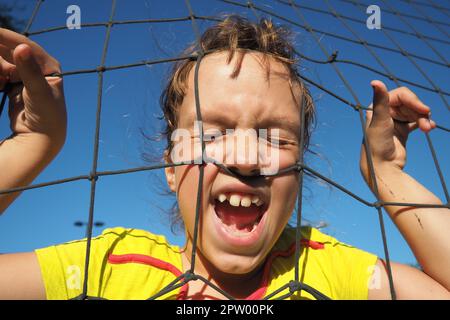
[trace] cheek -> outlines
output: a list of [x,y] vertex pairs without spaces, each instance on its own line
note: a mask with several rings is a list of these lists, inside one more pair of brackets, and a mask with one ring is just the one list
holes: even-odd
[[298,174],[293,173],[287,175],[281,176],[273,179],[271,187],[271,198],[273,202],[274,207],[275,211],[283,221],[285,220],[287,221],[291,215],[294,209],[296,203],[299,186]]
[[[175,175],[178,205],[186,227],[189,231],[191,226],[193,227],[195,216],[198,187],[200,172],[198,165],[190,165],[188,166],[180,166],[175,168]],[[205,196],[210,194],[211,183],[216,175],[218,170],[216,166],[211,164],[205,166],[203,179],[202,194],[204,195],[203,204],[207,203],[210,199]],[[205,208],[205,205],[201,206]]]
[[198,166],[180,166],[175,169],[176,189],[178,205],[186,228],[188,228],[190,224],[190,212],[195,212],[195,201],[192,201],[192,199],[196,193],[198,182],[199,173]]
[[279,159],[280,169],[282,169],[290,166],[295,164],[298,158],[298,150],[297,148],[293,148],[293,150],[280,150],[279,153]]

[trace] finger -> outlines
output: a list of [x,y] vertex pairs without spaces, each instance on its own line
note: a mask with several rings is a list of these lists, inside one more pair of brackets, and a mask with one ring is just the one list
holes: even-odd
[[12,50],[17,46],[22,43],[24,43],[34,47],[34,46],[38,46],[37,44],[23,35],[20,34],[10,30],[4,28],[0,28],[0,44]]
[[9,82],[11,78],[11,74],[15,71],[15,66],[9,63],[0,56],[0,90],[3,90],[8,82]]
[[414,121],[416,122],[412,122],[408,123],[408,128],[409,132],[411,132],[418,128],[419,127],[418,122],[419,121]]
[[[35,59],[42,67],[45,74],[48,74],[56,72],[60,72],[59,63],[44,50],[43,48],[33,41],[22,35],[12,31],[5,29],[0,28],[0,45],[12,52],[12,60],[8,62],[15,63],[14,57],[14,53],[15,48],[22,44],[29,46]],[[9,58],[6,54],[4,58],[8,59]]]
[[17,70],[22,81],[25,87],[29,93],[31,98],[42,99],[46,99],[50,97],[51,91],[50,87],[45,78],[38,63],[37,63],[29,46],[25,44],[21,44],[15,48],[13,55]]
[[21,81],[15,65],[7,61],[0,56],[0,75],[4,77],[6,80],[6,82],[16,83]]
[[[365,128],[367,129],[370,125],[372,118],[373,113],[372,110],[366,110],[365,113],[366,119]],[[367,108],[372,109],[373,107],[373,105],[372,104]]]
[[417,121],[420,129],[424,132],[428,132],[432,129],[431,120],[425,117],[419,117]]
[[373,89],[373,112],[371,121],[370,126],[375,126],[386,123],[386,121],[391,121],[392,119],[390,115],[389,108],[389,94],[387,89],[384,83],[378,80],[374,80],[370,83]]
[[426,114],[430,112],[430,108],[426,105],[418,98],[416,94],[406,87],[401,87],[393,90],[389,93],[390,102],[391,106],[404,106],[420,114]]
[[437,126],[437,124],[432,120],[430,120],[431,125],[432,129],[435,129]]
[[15,65],[10,63],[7,61],[1,56],[0,57],[0,74],[5,77],[8,78],[10,78],[12,73],[16,70],[16,66]]
[[0,56],[1,56],[6,60],[11,63],[13,63],[13,61],[12,50],[5,46],[0,44]]
[[424,132],[429,132],[434,129],[435,129],[437,125],[436,124],[433,120],[425,118],[419,118],[417,121],[408,123],[408,128],[409,132],[411,132],[416,129],[419,128]]

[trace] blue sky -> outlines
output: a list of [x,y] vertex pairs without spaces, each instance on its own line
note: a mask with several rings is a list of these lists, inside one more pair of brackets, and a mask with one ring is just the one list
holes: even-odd
[[[139,129],[153,135],[163,129],[163,123],[156,118],[161,115],[158,100],[169,63],[105,72],[98,171],[132,168],[144,165],[140,155],[145,145]],[[90,181],[79,181],[50,187],[25,191],[0,218],[0,252],[26,251],[83,237],[84,229],[73,226],[75,220],[87,221],[90,191]],[[105,222],[105,227],[123,226],[144,229],[164,235],[173,243],[183,245],[184,234],[174,235],[170,232],[169,221],[165,212],[175,199],[164,195],[165,182],[162,170],[104,177],[98,179],[95,204],[95,220]],[[358,112],[315,87],[310,86],[317,107],[317,126],[312,138],[313,148],[321,157],[308,155],[306,160],[311,167],[370,202],[375,198],[365,184],[359,172],[359,154],[362,135]],[[306,179],[303,216],[314,224],[324,221],[329,225],[323,230],[343,241],[382,256],[383,250],[376,210],[363,205],[344,193],[323,183]],[[92,160],[96,104],[98,86],[96,74],[67,76],[64,80],[69,119],[67,143],[61,153],[34,182],[38,183],[90,173]],[[191,21],[173,23],[116,25],[112,29],[106,65],[110,66],[176,56],[194,37]],[[61,62],[64,72],[99,66],[106,27],[85,27],[80,30],[63,30],[31,37]],[[68,5],[77,4],[81,9],[82,23],[108,21],[111,0],[83,1],[45,0],[30,31],[65,25]],[[405,170],[445,202],[445,198],[424,134],[416,130],[408,140],[408,162]],[[184,1],[117,0],[116,20],[186,17],[188,12]],[[366,70],[347,64],[337,64],[363,105],[369,105],[372,97],[369,83],[373,78],[382,80],[392,89],[396,85],[391,81]],[[331,66],[301,61],[301,73],[350,101],[355,102]],[[338,49],[339,58],[363,63],[380,70],[380,65],[362,46],[318,33],[320,40],[330,53]],[[431,85],[405,57],[397,53],[375,48],[376,53],[395,75],[427,86]],[[414,256],[389,218],[385,215],[389,249],[393,260],[414,264]],[[240,13],[254,19],[253,11],[214,0],[208,1],[191,0],[194,14],[211,16],[222,13]],[[309,10],[302,10],[310,25],[320,30],[355,38],[335,17]],[[445,128],[450,126],[449,112],[438,95],[418,88],[412,89],[432,109],[433,119]],[[431,135],[444,176],[448,183],[450,157],[448,133],[436,129]],[[440,62],[439,57],[416,37],[388,31],[406,50]],[[294,26],[297,50],[310,57],[321,60],[326,59],[313,38],[304,30]],[[416,60],[436,84],[448,92],[450,88],[447,68],[423,61]],[[366,41],[394,48],[394,44],[379,30],[369,30],[361,23],[347,22]],[[254,1],[257,5],[292,20],[302,23],[292,8],[276,1]],[[331,0],[330,4],[340,13],[363,20],[369,15],[344,1]],[[401,20],[386,11],[383,2],[371,1],[381,7],[382,26],[389,26],[404,30],[411,30]],[[413,19],[407,19],[423,34],[448,41],[445,34],[429,23]],[[28,19],[34,6],[34,0],[6,1],[23,8],[15,11],[19,18]],[[414,8],[402,1],[389,2],[401,12],[418,15]],[[436,21],[447,21],[448,17],[432,8],[419,7]],[[0,117],[0,137],[9,135],[7,117]],[[450,52],[448,43],[429,41],[442,54]],[[327,10],[325,1],[302,1],[306,6]],[[163,144],[151,143],[151,151],[155,156],[161,153]],[[203,30],[212,22],[199,21],[199,27]],[[102,229],[96,228],[95,235]]]

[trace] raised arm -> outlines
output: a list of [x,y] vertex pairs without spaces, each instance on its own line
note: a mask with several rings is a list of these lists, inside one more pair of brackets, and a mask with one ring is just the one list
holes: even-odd
[[[58,77],[43,77],[46,75],[60,72],[59,63],[34,42],[21,35],[6,29],[0,29],[0,90],[4,90],[6,85],[10,84],[8,92],[10,125],[12,133],[9,137],[0,142],[0,190],[29,185],[43,169],[48,165],[61,149],[64,143],[66,134],[66,115],[62,79]],[[20,193],[0,194],[0,213],[2,213]]]
[[[0,191],[7,189],[29,185],[44,168],[48,165],[61,149],[64,143],[66,134],[66,115],[62,79],[58,77],[44,77],[47,75],[60,72],[59,63],[34,42],[21,35],[11,31],[0,28],[0,90],[7,90],[9,101],[9,112],[11,135],[0,142]],[[26,253],[0,255],[0,299],[42,299],[46,298],[44,286],[37,258],[34,252]],[[0,194],[0,213],[1,215],[20,193]]]
[[[366,132],[369,140],[380,200],[386,202],[420,203],[427,204],[442,204],[438,197],[431,192],[403,170],[406,163],[406,143],[409,133],[418,128],[425,132],[431,131],[437,125],[429,118],[430,108],[420,101],[414,93],[406,88],[399,88],[388,92],[384,84],[380,81],[373,81],[374,94],[373,111],[366,112],[367,120]],[[385,210],[406,240],[422,268],[423,272],[409,266],[393,263],[392,268],[395,288],[398,299],[414,299],[439,298],[450,299],[450,210],[446,208],[422,208],[399,206],[386,206]],[[386,269],[383,263],[379,261],[379,272],[374,273],[376,285],[369,291],[369,298],[380,299],[390,299],[390,293]],[[374,183],[370,177],[365,148],[361,147],[360,170],[369,187],[374,191]]]

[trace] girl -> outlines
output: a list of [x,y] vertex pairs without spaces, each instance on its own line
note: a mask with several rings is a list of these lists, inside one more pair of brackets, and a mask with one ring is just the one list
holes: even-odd
[[[382,260],[374,255],[345,244],[312,228],[302,227],[300,260],[295,259],[295,230],[286,225],[294,209],[299,186],[299,173],[291,170],[277,175],[260,175],[267,167],[278,173],[299,161],[300,148],[307,150],[314,113],[311,96],[301,80],[295,67],[293,51],[285,30],[264,19],[257,24],[234,15],[205,31],[200,41],[202,50],[209,53],[200,61],[185,60],[175,65],[162,96],[168,143],[164,159],[169,163],[198,158],[199,134],[195,127],[196,111],[195,68],[198,67],[198,85],[206,154],[223,166],[209,162],[203,166],[203,184],[201,190],[199,230],[194,273],[206,279],[237,299],[261,299],[294,279],[294,269],[298,263],[300,281],[333,299],[391,299],[386,269]],[[33,252],[0,256],[0,298],[66,299],[78,297],[83,291],[83,279],[88,276],[87,295],[110,299],[144,299],[153,296],[190,268],[193,248],[196,202],[200,165],[190,164],[165,168],[168,186],[177,194],[180,215],[185,226],[186,245],[182,248],[168,244],[164,237],[140,230],[117,228],[105,230],[102,235],[92,240],[88,275],[84,274],[86,239],[37,250]],[[1,189],[27,185],[46,167],[61,149],[65,141],[66,117],[62,78],[49,76],[60,72],[60,65],[37,44],[21,35],[2,29],[0,33],[0,83],[2,90],[6,83],[22,82],[23,86],[14,86],[9,92],[12,136],[4,140],[0,147]],[[381,201],[441,204],[438,198],[402,170],[405,166],[407,137],[416,127],[427,133],[437,125],[429,118],[430,109],[408,88],[398,88],[389,92],[381,81],[371,81],[374,92],[372,111],[367,112],[367,133]],[[450,210],[443,208],[424,208],[385,206],[386,210],[412,249],[424,272],[405,265],[391,263],[397,297],[401,299],[450,298]],[[224,299],[224,295],[197,279],[158,297],[164,299]],[[375,186],[370,178],[365,150],[361,148],[360,171],[372,191]],[[0,195],[0,208],[3,212],[19,193]],[[267,136],[247,135],[244,144],[236,143],[245,131],[266,129]],[[312,299],[313,295],[303,290],[290,295],[290,299]],[[249,149],[258,145],[256,161],[248,161]],[[300,112],[304,113],[304,138],[300,137]],[[274,296],[279,297],[290,291],[285,289]],[[186,53],[193,53],[199,47],[190,47]],[[262,145],[270,151],[261,155]]]

